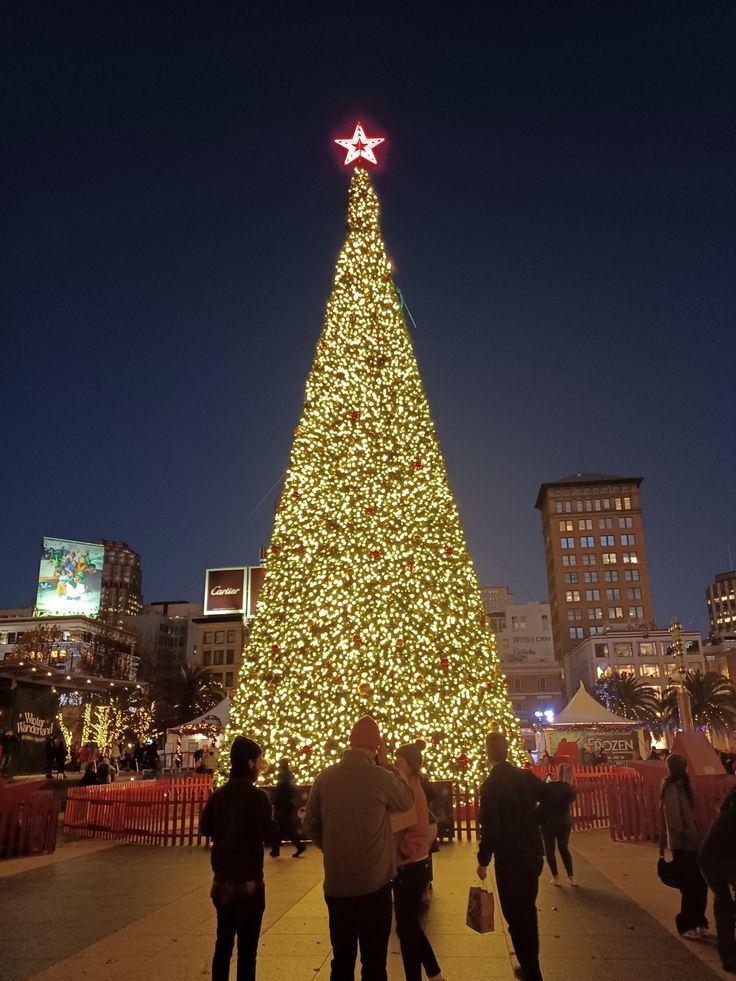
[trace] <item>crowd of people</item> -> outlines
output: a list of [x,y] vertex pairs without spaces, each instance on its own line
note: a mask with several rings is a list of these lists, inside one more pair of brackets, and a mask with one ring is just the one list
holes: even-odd
[[[432,872],[431,854],[437,827],[422,774],[422,743],[401,745],[390,762],[377,722],[366,716],[355,723],[340,761],[316,776],[304,814],[304,834],[323,852],[325,897],[332,950],[331,978],[335,981],[353,979],[359,952],[363,981],[385,981],[389,937],[394,914],[406,981],[443,980],[442,971],[423,926]],[[277,858],[282,840],[293,842],[295,859],[305,850],[296,825],[296,791],[287,760],[281,761],[272,800],[255,785],[263,766],[262,748],[253,740],[240,735],[232,742],[230,779],[212,794],[204,808],[200,828],[212,841],[211,861],[214,877],[211,894],[217,915],[217,936],[212,967],[213,981],[227,981],[236,937],[238,944],[238,980],[255,979],[258,940],[265,906],[264,845]],[[519,963],[516,975],[526,981],[541,981],[536,899],[545,851],[554,882],[558,880],[555,852],[558,848],[571,885],[575,884],[568,843],[571,824],[570,807],[575,795],[571,770],[563,771],[560,780],[549,783],[507,761],[508,744],[501,731],[488,734],[487,750],[492,769],[480,792],[478,878],[486,880],[489,863],[494,859],[498,895]]]

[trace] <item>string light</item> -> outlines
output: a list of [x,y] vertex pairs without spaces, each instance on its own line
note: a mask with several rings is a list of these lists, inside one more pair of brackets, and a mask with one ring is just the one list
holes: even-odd
[[240,732],[259,740],[271,761],[287,756],[300,781],[308,784],[323,767],[338,761],[354,721],[367,712],[377,720],[390,747],[421,738],[428,744],[426,761],[431,777],[478,781],[487,771],[485,736],[492,726],[508,734],[513,759],[524,757],[517,721],[507,694],[473,564],[470,557],[380,231],[378,201],[366,169],[358,165],[351,178],[348,212],[348,236],[338,259],[334,281],[312,366],[267,556],[267,571],[244,657],[221,757],[225,770],[230,742]]

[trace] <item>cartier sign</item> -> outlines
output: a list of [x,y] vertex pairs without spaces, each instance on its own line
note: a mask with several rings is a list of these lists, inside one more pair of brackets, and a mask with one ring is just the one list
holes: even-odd
[[204,614],[242,613],[246,607],[248,584],[248,569],[244,567],[212,569],[207,570],[206,576],[204,610]]

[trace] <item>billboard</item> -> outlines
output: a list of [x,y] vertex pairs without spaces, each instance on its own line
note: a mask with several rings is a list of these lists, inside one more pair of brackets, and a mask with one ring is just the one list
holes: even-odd
[[43,541],[34,616],[77,615],[96,617],[99,611],[104,557],[104,547],[99,544],[44,537]]
[[236,613],[243,614],[247,608],[248,592],[248,567],[238,567],[234,568],[206,569],[204,604],[204,615],[210,615]]

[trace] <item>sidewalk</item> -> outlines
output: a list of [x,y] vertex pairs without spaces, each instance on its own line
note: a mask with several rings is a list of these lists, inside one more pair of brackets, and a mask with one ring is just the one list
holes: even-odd
[[[208,896],[210,882],[209,855],[206,849],[157,849],[86,841],[61,847],[54,856],[32,860],[34,865],[0,863],[0,899],[4,928],[0,946],[1,981],[81,981],[146,981],[190,981],[209,977],[216,919]],[[674,935],[673,915],[680,896],[660,885],[656,877],[656,850],[646,846],[612,844],[606,832],[582,832],[572,838],[580,889],[552,887],[546,870],[541,879],[539,900],[542,968],[546,981],[639,981],[664,977],[669,981],[712,981],[722,975],[712,943],[688,944]],[[258,969],[259,981],[324,981],[329,978],[330,947],[321,886],[321,855],[311,847],[302,859],[294,860],[286,848],[279,860],[266,859],[267,899]],[[475,871],[474,846],[466,843],[445,846],[435,858],[435,889],[428,930],[447,981],[512,981],[511,949],[499,911],[496,934],[479,937],[464,926],[467,891]],[[404,981],[396,937],[392,936],[389,959],[389,981]]]

